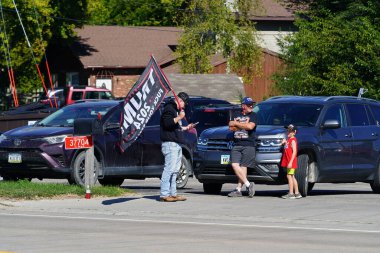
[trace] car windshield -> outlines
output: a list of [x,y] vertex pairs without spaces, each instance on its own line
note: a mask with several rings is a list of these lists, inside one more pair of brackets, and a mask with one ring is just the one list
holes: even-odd
[[59,110],[40,121],[36,126],[48,126],[69,127],[73,126],[75,119],[82,118],[97,118],[99,112],[103,117],[111,108],[115,106],[113,105],[94,106],[94,104],[86,106],[71,106],[65,107]]
[[298,126],[314,126],[317,120],[323,106],[318,104],[292,103],[293,104],[275,103],[258,103],[254,108],[254,112],[256,112],[257,116],[258,125],[268,125],[285,126],[289,124],[294,124]]

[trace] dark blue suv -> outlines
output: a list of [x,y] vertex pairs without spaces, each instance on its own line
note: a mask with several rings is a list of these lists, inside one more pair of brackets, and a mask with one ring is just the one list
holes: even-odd
[[[316,183],[333,183],[368,182],[375,193],[380,193],[380,105],[378,101],[363,98],[339,96],[322,97],[280,96],[271,98],[256,105],[254,109],[258,117],[256,164],[254,168],[248,168],[248,178],[256,183],[275,184],[281,184],[286,183],[286,175],[279,165],[282,152],[281,140],[286,136],[284,126],[291,123],[298,126],[297,137],[299,146],[298,157],[298,167],[296,174],[301,194],[306,197]],[[233,136],[226,126],[206,130],[201,134],[198,140],[197,150],[194,156],[194,174],[203,185],[206,193],[220,194],[223,183],[236,182],[237,179],[232,170],[229,160]]]

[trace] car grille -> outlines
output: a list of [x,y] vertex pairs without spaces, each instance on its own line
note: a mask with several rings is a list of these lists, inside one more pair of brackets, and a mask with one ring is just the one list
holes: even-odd
[[232,140],[230,141],[228,141],[224,139],[209,139],[206,146],[204,145],[199,145],[197,146],[199,150],[221,150],[219,151],[227,150],[231,150],[234,144]]

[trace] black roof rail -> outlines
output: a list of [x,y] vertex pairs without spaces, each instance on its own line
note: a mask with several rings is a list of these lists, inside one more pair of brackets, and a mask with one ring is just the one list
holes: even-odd
[[360,97],[352,96],[328,96],[330,97],[326,97],[325,101],[327,101],[339,99],[343,99],[358,100],[364,100],[374,102],[378,102],[377,100],[373,99]]

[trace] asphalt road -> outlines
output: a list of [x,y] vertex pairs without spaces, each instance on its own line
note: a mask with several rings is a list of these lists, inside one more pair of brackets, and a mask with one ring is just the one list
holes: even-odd
[[229,198],[225,196],[235,185],[225,185],[221,196],[203,195],[202,185],[192,179],[187,188],[179,191],[189,199],[185,202],[163,203],[158,201],[159,179],[151,179],[143,181],[126,180],[122,186],[134,189],[136,194],[126,197],[102,199],[104,198],[25,201],[12,201],[0,200],[0,251],[19,252],[179,252],[344,252],[378,252],[380,247],[380,195],[373,194],[368,184],[317,184],[311,196],[298,200],[284,200],[279,197],[286,192],[286,186],[274,186],[258,185],[255,198]]

